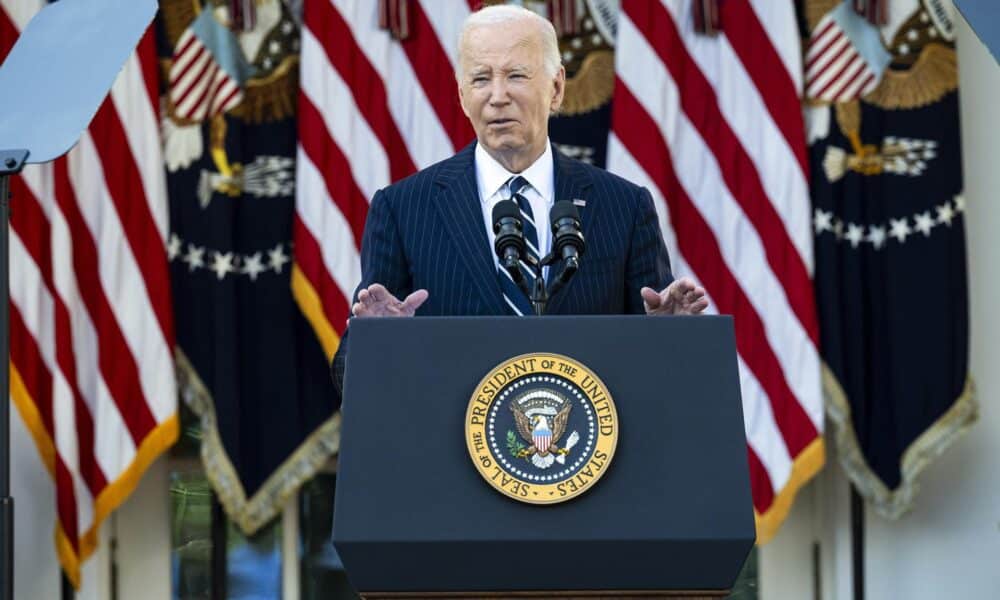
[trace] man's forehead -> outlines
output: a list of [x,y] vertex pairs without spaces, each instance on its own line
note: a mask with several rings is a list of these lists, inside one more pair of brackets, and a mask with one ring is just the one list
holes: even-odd
[[522,61],[512,61],[504,62],[499,64],[489,61],[470,60],[468,66],[468,71],[473,72],[487,72],[495,69],[506,72],[521,71],[529,71],[538,66]]
[[523,22],[520,27],[510,27],[508,23],[489,26],[479,26],[469,30],[463,38],[463,54],[472,59],[476,59],[489,57],[493,58],[509,54],[526,54],[530,56],[540,55],[542,45],[538,34],[534,32],[531,23],[526,29]]

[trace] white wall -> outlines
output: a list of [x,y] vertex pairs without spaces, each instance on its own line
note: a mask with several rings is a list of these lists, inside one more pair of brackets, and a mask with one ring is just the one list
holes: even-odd
[[[82,585],[75,600],[94,600],[111,598],[111,555],[109,539],[113,527],[118,533],[119,597],[128,599],[165,600],[170,599],[170,545],[168,476],[166,460],[162,458],[150,467],[138,488],[120,509],[103,525],[98,550],[82,567]],[[11,493],[15,502],[15,600],[59,599],[61,595],[61,576],[53,542],[55,518],[55,496],[54,485],[16,408],[11,403]]]
[[[870,600],[936,600],[942,598],[1000,598],[1000,243],[996,242],[1000,229],[1000,68],[963,19],[958,20],[958,42],[967,217],[965,223],[968,243],[971,314],[971,367],[981,408],[980,422],[924,473],[914,510],[896,522],[887,521],[868,510],[866,552],[866,597]],[[838,466],[832,466],[804,493],[778,538],[762,550],[760,569],[763,600],[800,600],[813,598],[811,548],[814,540],[821,541],[822,600],[849,600],[852,596],[848,491]],[[933,273],[929,273],[928,310],[933,310]]]
[[53,540],[55,517],[55,495],[53,482],[41,460],[33,441],[15,406],[10,402],[11,446],[11,495],[14,499],[15,511],[14,593],[16,599],[47,598],[60,598],[60,578]]

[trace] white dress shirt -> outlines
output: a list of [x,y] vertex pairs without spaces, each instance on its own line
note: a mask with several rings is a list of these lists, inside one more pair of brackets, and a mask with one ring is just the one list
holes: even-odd
[[530,202],[538,236],[540,258],[544,258],[550,250],[551,234],[549,223],[549,213],[554,200],[554,161],[551,146],[547,138],[545,148],[542,155],[531,165],[519,174],[511,173],[497,161],[487,153],[481,144],[477,144],[475,150],[475,161],[476,176],[484,223],[487,233],[490,254],[499,269],[499,261],[494,250],[495,235],[492,226],[492,210],[496,203],[511,198],[510,190],[504,185],[511,178],[520,174],[530,184],[522,189],[521,194]]

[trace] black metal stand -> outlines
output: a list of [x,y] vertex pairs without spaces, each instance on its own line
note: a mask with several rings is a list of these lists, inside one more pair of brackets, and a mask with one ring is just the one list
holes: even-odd
[[28,155],[26,150],[0,151],[0,264],[3,270],[0,276],[0,363],[0,391],[3,395],[3,400],[0,404],[0,600],[13,600],[14,596],[14,544],[14,500],[10,493],[10,429],[9,340],[9,226],[10,176],[20,172]]
[[60,572],[61,578],[61,600],[74,600],[75,596],[75,591],[70,581],[65,572]]
[[210,531],[211,543],[210,568],[211,578],[210,596],[212,600],[225,600],[227,596],[227,546],[228,520],[225,512],[215,493],[211,493],[211,527]]
[[852,565],[853,587],[853,600],[865,600],[865,529],[864,500],[851,484],[850,516],[851,521]]
[[536,316],[541,316],[545,314],[546,309],[549,298],[562,288],[569,281],[579,268],[578,259],[570,258],[563,261],[563,266],[558,276],[554,278],[547,288],[543,276],[543,267],[553,268],[559,258],[555,253],[551,253],[537,263],[533,262],[529,265],[534,272],[535,278],[534,288],[529,292],[525,290],[534,309]]

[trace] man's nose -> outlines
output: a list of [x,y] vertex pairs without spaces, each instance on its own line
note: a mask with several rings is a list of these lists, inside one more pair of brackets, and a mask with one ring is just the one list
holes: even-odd
[[502,105],[510,102],[510,100],[506,83],[502,77],[492,79],[490,86],[490,94],[489,101],[491,105]]

